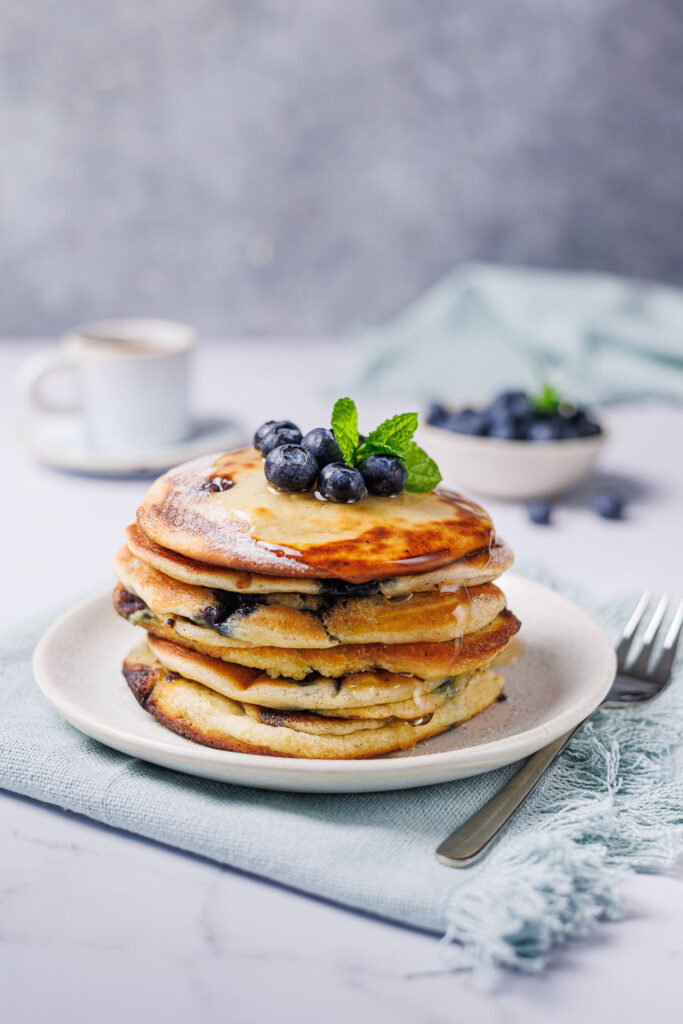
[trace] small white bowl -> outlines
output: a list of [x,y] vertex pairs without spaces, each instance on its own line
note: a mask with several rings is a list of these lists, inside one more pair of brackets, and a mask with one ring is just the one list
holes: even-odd
[[445,481],[460,490],[477,492],[491,497],[523,500],[551,496],[568,490],[589,475],[607,438],[604,426],[601,434],[584,438],[542,442],[514,441],[460,434],[424,423],[419,430],[421,444],[438,465]]

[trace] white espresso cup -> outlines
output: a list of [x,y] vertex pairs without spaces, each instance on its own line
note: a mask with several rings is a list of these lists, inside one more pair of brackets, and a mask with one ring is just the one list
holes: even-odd
[[[82,417],[86,441],[92,448],[104,451],[148,450],[187,439],[192,427],[190,400],[190,360],[197,343],[197,333],[191,326],[178,322],[147,318],[127,318],[90,323],[70,330],[63,337],[59,348],[37,354],[23,366],[20,382],[30,413],[44,415],[78,414]],[[48,393],[48,378],[67,372],[76,378],[76,401],[70,404],[61,403]]]

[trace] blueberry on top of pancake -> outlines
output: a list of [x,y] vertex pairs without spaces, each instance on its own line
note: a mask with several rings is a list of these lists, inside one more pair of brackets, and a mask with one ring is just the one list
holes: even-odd
[[[155,544],[200,562],[269,575],[324,579],[331,578],[356,583],[424,572],[443,566],[492,544],[495,536],[490,518],[480,506],[443,487],[424,493],[403,492],[392,498],[368,496],[355,505],[336,505],[320,500],[314,492],[294,494],[276,492],[266,481],[260,454],[252,447],[220,455],[205,456],[172,469],[152,484],[137,513],[138,528]],[[217,477],[232,484],[225,490],[208,489],[206,485]]]

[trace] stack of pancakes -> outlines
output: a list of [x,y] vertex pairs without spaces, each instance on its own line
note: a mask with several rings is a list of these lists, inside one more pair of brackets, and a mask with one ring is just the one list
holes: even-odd
[[520,627],[493,581],[513,562],[509,548],[497,539],[485,510],[444,488],[388,498],[368,496],[354,504],[331,504],[311,494],[281,494],[268,485],[259,453],[251,448],[185,463],[159,478],[145,497],[113,566],[120,582],[113,595],[117,613],[147,631],[147,638],[124,659],[124,676],[140,704],[164,725],[197,743],[235,751],[310,758],[363,758],[408,748],[481,712],[502,694],[503,679],[490,665]]

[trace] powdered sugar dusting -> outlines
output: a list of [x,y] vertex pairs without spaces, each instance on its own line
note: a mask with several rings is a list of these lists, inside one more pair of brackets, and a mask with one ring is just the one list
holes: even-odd
[[[182,538],[201,538],[209,560],[213,557],[220,561],[231,560],[236,564],[243,563],[257,571],[281,575],[296,575],[302,573],[301,554],[293,549],[256,540],[250,535],[252,527],[247,514],[218,499],[229,492],[217,492],[204,490],[204,482],[216,476],[216,462],[223,457],[221,453],[212,453],[175,467],[159,478],[149,493],[154,499],[156,489],[160,491],[161,500],[152,506],[165,531],[169,529],[171,540],[154,538],[158,542],[175,550],[173,540],[182,542]],[[144,502],[137,516],[144,532],[149,532],[145,506]]]

